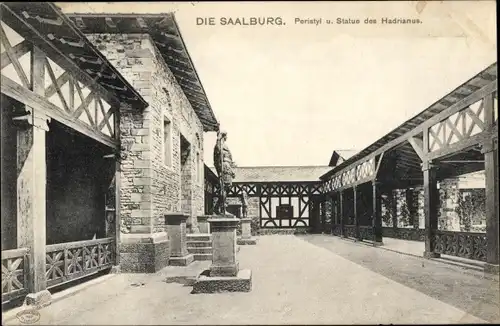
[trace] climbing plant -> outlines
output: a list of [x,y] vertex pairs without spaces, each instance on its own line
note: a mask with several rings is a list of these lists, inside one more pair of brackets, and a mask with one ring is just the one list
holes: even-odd
[[485,214],[485,193],[484,189],[462,189],[458,198],[458,204],[455,210],[459,217],[460,224],[464,232],[470,232],[472,227],[474,218],[478,219],[482,219]]

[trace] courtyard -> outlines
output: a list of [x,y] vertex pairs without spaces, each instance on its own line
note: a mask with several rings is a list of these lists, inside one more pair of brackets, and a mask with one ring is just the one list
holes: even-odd
[[[187,267],[167,267],[155,274],[110,274],[98,282],[70,295],[64,291],[54,295],[54,302],[49,306],[39,310],[40,318],[36,324],[44,325],[135,324],[380,324],[431,323],[492,323],[500,321],[498,280],[483,278],[482,273],[434,261],[372,247],[329,235],[268,235],[259,237],[257,246],[241,246],[237,255],[242,268],[251,268],[253,275],[252,291],[247,293],[191,294],[191,284],[198,273],[210,265],[211,261],[197,261]],[[20,307],[4,313],[4,325],[22,324],[15,315],[24,308]]]

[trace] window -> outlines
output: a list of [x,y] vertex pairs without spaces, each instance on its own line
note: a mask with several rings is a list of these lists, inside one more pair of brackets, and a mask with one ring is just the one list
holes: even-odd
[[167,118],[165,116],[163,126],[163,162],[166,166],[171,167],[172,165],[172,125],[171,121]]
[[278,219],[285,218],[293,218],[293,206],[292,206],[289,204],[283,204],[276,207],[276,216]]
[[200,154],[201,153],[197,152],[196,157],[196,178],[197,182],[200,182],[202,178],[201,177],[202,173],[201,169],[202,169],[201,165],[201,161]]

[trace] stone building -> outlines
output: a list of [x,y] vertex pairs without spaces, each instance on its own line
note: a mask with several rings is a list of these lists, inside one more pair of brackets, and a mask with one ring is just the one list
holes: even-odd
[[169,264],[170,248],[166,228],[166,216],[187,215],[189,232],[197,232],[197,216],[205,214],[205,173],[203,140],[205,132],[216,131],[219,126],[188,53],[174,17],[170,14],[137,16],[64,15],[52,2],[30,3],[0,3],[2,156],[2,302],[27,297],[29,303],[44,305],[50,301],[50,291],[60,286],[102,271],[154,272]]
[[114,15],[68,14],[70,18],[143,97],[150,105],[143,113],[131,110],[121,114],[120,128],[123,160],[121,166],[122,179],[120,192],[121,212],[122,246],[120,251],[122,269],[128,271],[156,271],[167,265],[168,251],[168,240],[166,232],[165,215],[179,213],[188,214],[187,226],[190,233],[197,232],[197,216],[205,213],[205,188],[203,154],[204,132],[218,130],[218,124],[186,48],[173,15]]

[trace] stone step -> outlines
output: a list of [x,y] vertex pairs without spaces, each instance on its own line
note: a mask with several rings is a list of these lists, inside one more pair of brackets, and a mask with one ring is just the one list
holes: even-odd
[[212,247],[188,247],[187,249],[189,253],[196,254],[211,254],[212,252]]
[[195,261],[205,261],[212,260],[212,253],[208,254],[194,254],[194,257]]
[[200,234],[187,234],[187,242],[196,241],[211,241],[211,234],[204,234],[198,233]]
[[212,242],[210,241],[187,241],[187,244],[188,248],[191,247],[210,247],[212,246]]

